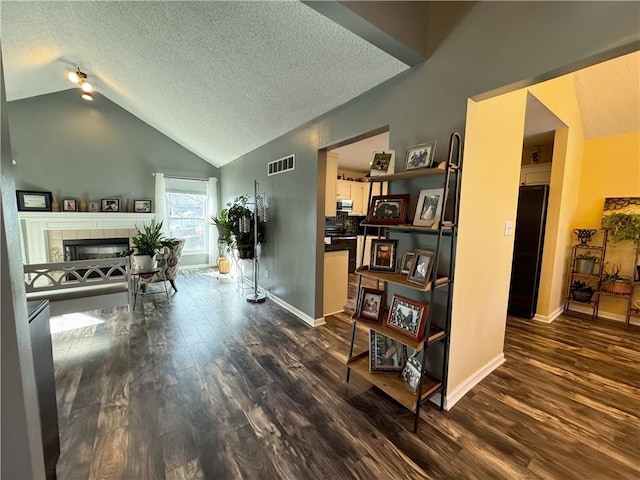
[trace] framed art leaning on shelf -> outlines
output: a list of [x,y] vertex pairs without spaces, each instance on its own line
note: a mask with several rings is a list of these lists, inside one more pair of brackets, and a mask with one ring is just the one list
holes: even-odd
[[410,197],[408,194],[398,194],[394,195],[387,195],[373,196],[369,208],[366,223],[382,225],[395,225],[405,223]]
[[424,338],[424,325],[428,308],[428,304],[414,300],[410,298],[395,294],[393,297],[386,325],[390,328],[399,332],[415,340],[420,341]]
[[413,225],[420,226],[432,227],[439,221],[444,202],[444,188],[439,188],[435,189],[431,189],[421,190],[417,204]]
[[370,329],[370,349],[369,353],[370,361],[369,371],[373,373],[376,372],[398,372],[402,371],[405,361],[406,356],[404,347],[400,342],[375,331]]

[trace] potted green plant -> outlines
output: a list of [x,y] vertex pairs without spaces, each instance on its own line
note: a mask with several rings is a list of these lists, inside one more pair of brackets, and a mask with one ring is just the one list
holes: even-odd
[[611,272],[605,271],[602,278],[602,290],[606,292],[617,294],[629,294],[632,288],[631,283],[631,276],[621,275],[620,272],[621,267],[618,265],[613,265]]
[[585,252],[577,255],[575,259],[575,272],[579,274],[588,275],[592,275],[595,269],[595,265],[600,261],[599,257],[590,252]]
[[228,215],[228,209],[222,209],[218,215],[211,216],[211,222],[217,227],[219,242],[220,240],[223,244],[227,253],[234,248],[234,239],[233,239],[230,221]]
[[588,283],[581,281],[577,280],[572,283],[570,290],[572,298],[576,301],[585,303],[590,301],[596,289]]
[[[227,210],[226,214],[229,222],[229,227],[234,239],[234,245],[238,252],[239,258],[244,259],[249,259],[254,258],[254,234],[255,230],[254,225],[254,214],[248,206],[248,195],[242,195],[237,197],[231,202],[227,203]],[[263,222],[257,221],[257,239],[259,244],[265,242],[265,226]]]
[[125,250],[122,255],[127,256],[131,255],[133,269],[140,272],[146,272],[154,270],[157,266],[156,255],[163,247],[172,248],[173,244],[168,238],[163,235],[162,230],[163,222],[158,222],[160,223],[144,225],[142,230],[136,226],[137,236],[133,237],[132,242],[135,248]]

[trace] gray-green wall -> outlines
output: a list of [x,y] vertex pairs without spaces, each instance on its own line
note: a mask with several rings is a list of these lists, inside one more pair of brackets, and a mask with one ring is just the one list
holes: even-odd
[[127,199],[154,198],[154,172],[161,172],[168,176],[172,175],[205,178],[218,176],[218,169],[97,92],[93,102],[81,100],[78,88],[7,103],[13,157],[15,161],[16,188],[51,191],[59,198],[85,196],[87,201],[118,197],[122,199],[122,209]]
[[[438,48],[430,59],[347,103],[223,167],[221,171],[221,192],[223,203],[235,195],[253,191],[253,179],[258,179],[269,197],[273,220],[268,226],[269,243],[264,246],[260,284],[294,307],[314,318],[322,317],[322,246],[323,196],[318,190],[324,187],[324,166],[318,164],[318,150],[388,125],[390,132],[390,147],[396,150],[396,170],[402,169],[404,154],[409,146],[435,139],[438,143],[435,156],[437,161],[445,160],[450,132],[456,130],[464,132],[467,99],[506,87],[512,89],[556,76],[639,48],[640,6],[637,2],[478,2]],[[296,155],[296,171],[266,178],[266,163],[292,153]],[[265,278],[264,270],[269,270],[269,278]]]

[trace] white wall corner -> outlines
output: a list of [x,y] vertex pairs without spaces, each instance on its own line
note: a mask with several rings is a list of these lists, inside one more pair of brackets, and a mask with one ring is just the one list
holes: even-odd
[[[447,393],[444,404],[444,410],[448,411],[476,385],[506,361],[503,352],[495,357],[461,383],[459,387],[456,389]],[[437,399],[438,406],[440,401],[439,395],[435,395],[431,400],[435,402]]]
[[306,324],[313,327],[317,327],[326,324],[325,319],[326,318],[322,317],[315,319],[289,304],[272,293],[271,292],[267,292],[269,298],[282,307],[297,317],[301,320]]
[[532,320],[543,323],[549,324],[551,323],[559,316],[564,312],[564,306],[560,306],[557,310],[553,312],[549,315],[543,315],[536,313],[532,319]]

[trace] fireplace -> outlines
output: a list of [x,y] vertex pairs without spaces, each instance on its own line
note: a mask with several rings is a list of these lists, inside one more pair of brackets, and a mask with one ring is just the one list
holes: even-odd
[[[123,250],[129,248],[129,238],[101,238],[97,239],[93,239],[85,239],[63,240],[64,260],[67,261],[101,259],[118,257]],[[93,272],[88,276],[91,278],[99,276],[98,272]],[[83,271],[80,275],[84,275]]]
[[129,247],[129,238],[101,238],[99,239],[91,239],[63,240],[64,257],[65,261],[86,260],[118,257],[121,252]]

